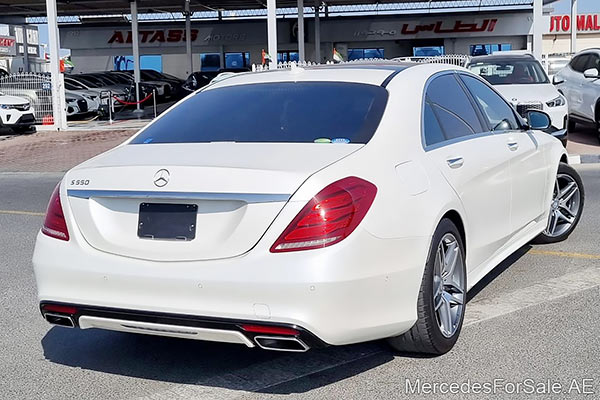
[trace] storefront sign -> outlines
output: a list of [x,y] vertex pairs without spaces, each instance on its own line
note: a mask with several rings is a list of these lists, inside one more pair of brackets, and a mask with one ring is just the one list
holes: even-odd
[[[163,43],[167,42],[172,43],[186,42],[185,30],[177,29],[172,29],[168,30],[139,30],[140,39],[140,43]],[[115,43],[119,44],[128,43],[128,44],[132,43],[132,31],[124,31],[116,30],[112,35],[108,41],[108,45]],[[197,40],[198,34],[198,29],[191,29],[191,41],[193,42]]]
[[[577,16],[577,32],[600,32],[600,19],[599,14],[582,14]],[[571,31],[571,16],[567,15],[557,15],[555,16],[550,16],[550,33],[567,33]]]
[[15,56],[16,54],[16,41],[14,37],[4,36],[0,36],[0,55]]

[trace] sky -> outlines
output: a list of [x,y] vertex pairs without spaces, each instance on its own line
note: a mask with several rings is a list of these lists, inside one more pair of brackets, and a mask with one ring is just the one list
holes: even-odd
[[[600,13],[600,0],[578,0],[578,13]],[[571,0],[561,0],[557,2],[550,5],[554,10],[553,14],[570,14],[570,8]],[[39,32],[40,38],[40,43],[48,43],[48,31],[46,25],[38,25]],[[70,52],[61,49],[61,57]]]

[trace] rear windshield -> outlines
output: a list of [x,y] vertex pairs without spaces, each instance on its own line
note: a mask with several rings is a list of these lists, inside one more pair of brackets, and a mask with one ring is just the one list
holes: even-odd
[[387,101],[387,90],[383,87],[364,84],[332,82],[280,82],[240,85],[207,90],[197,93],[164,115],[132,140],[131,144],[156,143],[190,143],[224,141],[232,142],[366,143],[371,139],[378,125]]

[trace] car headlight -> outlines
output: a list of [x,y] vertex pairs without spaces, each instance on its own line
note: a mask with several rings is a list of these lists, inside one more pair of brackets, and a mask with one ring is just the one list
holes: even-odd
[[9,105],[2,104],[1,106],[0,104],[0,109],[7,110],[9,110],[13,108],[11,107],[13,106]]
[[562,106],[566,104],[566,101],[564,97],[560,96],[557,97],[547,102],[548,107],[557,107]]

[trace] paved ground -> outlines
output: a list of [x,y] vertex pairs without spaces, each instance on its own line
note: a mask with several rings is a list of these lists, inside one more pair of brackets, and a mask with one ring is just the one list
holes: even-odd
[[82,162],[121,143],[137,131],[130,129],[114,129],[109,131],[70,131],[62,132],[44,131],[29,135],[10,136],[4,140],[0,140],[0,172],[11,171],[26,172],[34,172],[65,171]]
[[[454,351],[440,358],[417,358],[394,354],[381,342],[316,350],[303,354],[288,354],[247,349],[243,347],[111,332],[74,330],[46,325],[40,316],[37,306],[31,260],[35,236],[42,222],[42,212],[60,174],[26,173],[0,173],[0,321],[0,399],[122,399],[139,398],[162,399],[290,398],[307,399],[400,399],[409,397],[405,379],[414,387],[418,383],[465,383],[469,378],[473,388],[478,384],[524,383],[520,390],[528,390],[530,384],[560,383],[564,386],[595,391],[588,396],[562,393],[540,398],[600,398],[600,318],[600,247],[597,242],[600,219],[600,165],[582,165],[577,168],[582,173],[587,191],[586,210],[579,227],[569,240],[561,244],[545,246],[526,246],[493,271],[489,278],[471,291],[466,317],[467,323]],[[493,396],[472,394],[434,397],[479,399]],[[511,399],[533,397],[501,392],[500,398]],[[509,384],[504,390],[517,390]]]
[[[73,125],[69,131],[59,133],[48,131],[43,131],[30,135],[14,135],[8,129],[0,130],[0,172],[26,171],[31,172],[63,172],[83,161],[88,159],[121,143],[147,124],[150,120],[129,120],[127,121],[116,121],[110,126],[107,121],[94,121],[90,123],[81,123]],[[569,154],[584,155],[576,160],[587,163],[600,163],[600,144],[595,131],[583,128],[571,134],[568,149]]]

